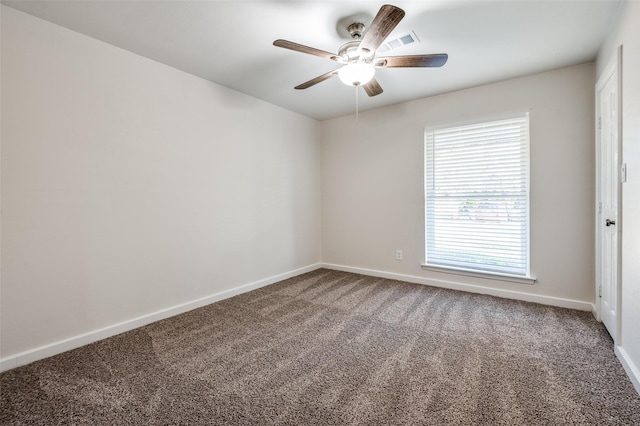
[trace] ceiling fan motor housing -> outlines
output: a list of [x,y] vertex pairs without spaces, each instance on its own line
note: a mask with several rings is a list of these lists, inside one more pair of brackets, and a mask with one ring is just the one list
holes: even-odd
[[356,61],[364,60],[368,60],[372,59],[372,55],[367,55],[368,52],[361,52],[358,48],[360,44],[360,41],[352,41],[346,43],[339,48],[338,56],[343,59],[344,63],[348,63]]

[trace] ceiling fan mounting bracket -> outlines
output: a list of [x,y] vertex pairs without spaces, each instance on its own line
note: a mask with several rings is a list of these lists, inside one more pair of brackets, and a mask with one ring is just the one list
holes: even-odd
[[[361,12],[363,13],[357,13],[346,16],[338,20],[336,24],[336,29],[338,34],[341,38],[355,40],[361,39],[365,32],[365,28],[369,27],[374,17],[368,13]],[[354,32],[360,34],[356,37],[353,36]]]
[[362,35],[363,34],[365,29],[365,25],[363,23],[359,22],[354,22],[349,25],[348,24],[347,30],[349,34],[350,34],[352,39],[357,40],[361,39]]

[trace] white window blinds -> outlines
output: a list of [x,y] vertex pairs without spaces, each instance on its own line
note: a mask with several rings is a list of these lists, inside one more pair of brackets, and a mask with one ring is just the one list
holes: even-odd
[[495,121],[451,127],[427,128],[425,134],[425,171],[426,265],[457,268],[467,270],[523,276],[529,276],[529,122],[528,113]]

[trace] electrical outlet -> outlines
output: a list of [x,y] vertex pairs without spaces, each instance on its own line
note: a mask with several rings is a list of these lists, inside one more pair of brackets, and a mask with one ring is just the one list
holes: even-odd
[[396,250],[395,255],[395,259],[398,260],[403,260],[403,251],[401,250]]

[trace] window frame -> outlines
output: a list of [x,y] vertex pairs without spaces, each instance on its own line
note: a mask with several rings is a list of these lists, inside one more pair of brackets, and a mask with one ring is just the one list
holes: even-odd
[[[526,284],[534,284],[536,280],[531,274],[531,224],[530,220],[531,210],[531,152],[530,148],[531,142],[531,120],[529,112],[518,112],[513,114],[485,117],[479,119],[455,123],[448,123],[426,126],[424,130],[423,150],[424,158],[423,180],[424,190],[424,261],[422,265],[422,269],[431,271],[498,280]],[[526,215],[525,219],[526,233],[526,245],[525,249],[526,267],[523,275],[500,271],[476,269],[428,262],[428,251],[430,222],[428,218],[428,200],[427,175],[428,171],[427,142],[429,134],[442,129],[454,129],[459,127],[472,126],[480,124],[487,124],[512,119],[520,119],[525,117],[527,130],[526,134],[524,163],[526,168]]]

